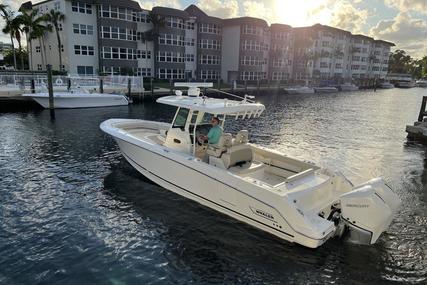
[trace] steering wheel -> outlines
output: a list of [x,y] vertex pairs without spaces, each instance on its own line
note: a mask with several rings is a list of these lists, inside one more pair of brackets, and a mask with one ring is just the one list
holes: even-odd
[[200,135],[197,137],[197,141],[200,146],[205,145],[209,144],[208,143],[208,140],[203,138],[202,139],[202,135]]

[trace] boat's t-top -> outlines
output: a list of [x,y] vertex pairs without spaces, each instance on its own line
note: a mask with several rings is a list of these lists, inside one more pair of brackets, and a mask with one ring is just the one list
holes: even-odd
[[197,137],[201,134],[206,134],[212,125],[210,124],[212,117],[218,117],[220,120],[220,125],[223,126],[227,116],[236,119],[258,118],[265,109],[263,104],[254,102],[252,97],[246,95],[242,97],[232,94],[231,95],[241,100],[234,100],[213,98],[209,98],[202,94],[200,88],[212,88],[213,83],[175,83],[175,87],[189,87],[185,96],[181,90],[175,90],[175,96],[168,96],[157,99],[157,102],[178,107],[169,131],[166,137],[165,146],[181,151],[195,154]]

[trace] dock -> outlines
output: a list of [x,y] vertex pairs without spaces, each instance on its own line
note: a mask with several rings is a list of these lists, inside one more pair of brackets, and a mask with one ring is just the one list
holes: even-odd
[[426,119],[427,113],[426,108],[427,100],[427,96],[423,97],[418,117],[418,120],[412,125],[407,125],[406,128],[406,132],[408,133],[407,138],[411,140],[416,140],[425,143],[427,143],[427,117]]

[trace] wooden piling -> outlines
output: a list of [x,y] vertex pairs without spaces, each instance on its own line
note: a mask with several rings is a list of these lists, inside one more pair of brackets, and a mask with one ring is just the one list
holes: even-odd
[[32,79],[31,80],[31,93],[33,93],[34,95],[35,91],[35,82],[34,78]]
[[427,96],[424,96],[422,102],[418,118],[418,122],[422,122],[424,117],[425,116],[427,115],[426,108],[425,110],[427,101]]
[[54,104],[53,87],[52,71],[52,67],[49,63],[46,67],[47,71],[48,90],[49,98],[49,109],[52,110],[54,109]]
[[128,81],[128,87],[127,85],[128,89],[128,93],[127,91],[128,98],[131,98],[131,78],[129,78]]
[[104,93],[103,80],[103,78],[100,79],[100,84],[99,89],[101,94]]

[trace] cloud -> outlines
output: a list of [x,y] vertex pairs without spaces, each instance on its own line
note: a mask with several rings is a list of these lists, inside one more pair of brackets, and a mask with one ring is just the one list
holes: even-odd
[[385,0],[385,4],[390,7],[397,9],[402,12],[413,11],[419,12],[422,13],[427,14],[427,0]]
[[420,19],[416,19],[407,12],[400,12],[392,19],[379,21],[375,26],[370,29],[371,36],[382,39],[394,42],[399,47],[397,48],[407,50],[407,52],[416,57],[420,57],[427,53],[427,21]]
[[157,6],[167,7],[171,8],[182,9],[183,7],[180,0],[162,0],[146,1],[138,0],[139,3],[141,7],[145,9],[150,10],[154,7]]
[[196,4],[197,6],[209,15],[218,17],[223,18],[230,18],[239,16],[239,4],[237,0],[199,0]]
[[340,1],[335,4],[334,9],[332,13],[332,18],[330,24],[333,26],[343,29],[348,30],[354,33],[361,33],[366,21],[368,17],[368,11],[364,9],[360,9],[355,7],[349,2],[344,1]]
[[267,21],[269,21],[272,14],[272,10],[269,8],[265,6],[263,2],[255,1],[246,1],[244,2],[243,3],[243,14],[247,16],[255,17],[259,18],[264,19]]

